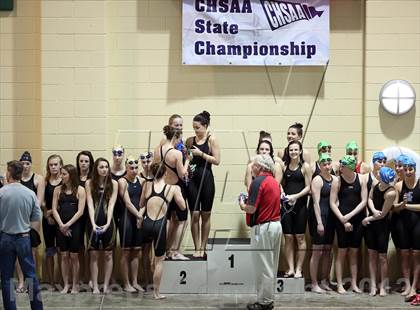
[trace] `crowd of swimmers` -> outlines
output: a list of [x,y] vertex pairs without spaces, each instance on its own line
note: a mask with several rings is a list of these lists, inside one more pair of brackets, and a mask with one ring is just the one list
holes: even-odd
[[[79,293],[79,274],[84,274],[94,294],[100,293],[98,282],[98,262],[101,252],[104,257],[104,268],[103,292],[108,294],[113,276],[114,252],[118,232],[121,251],[120,266],[124,291],[129,292],[144,292],[144,287],[138,281],[139,267],[145,278],[142,284],[152,284],[154,299],[164,298],[159,291],[164,259],[189,260],[179,250],[187,226],[188,214],[195,251],[192,257],[205,259],[215,188],[212,166],[220,164],[220,149],[217,139],[209,130],[210,114],[204,110],[193,118],[194,135],[187,138],[182,136],[183,120],[180,115],[172,115],[163,130],[164,136],[155,149],[136,156],[125,154],[124,148],[118,144],[112,150],[112,163],[101,157],[94,160],[90,151],[81,151],[76,158],[76,165],[64,164],[60,155],[54,154],[47,158],[45,178],[33,172],[31,154],[25,151],[19,160],[25,165],[21,183],[35,192],[43,211],[42,230],[46,261],[46,274],[51,287],[55,288],[54,257],[58,249],[63,285],[62,293]],[[416,164],[413,159],[403,154],[395,158],[388,158],[381,152],[374,153],[371,164],[360,161],[358,145],[354,141],[348,142],[340,162],[334,162],[331,157],[332,146],[325,140],[317,144],[318,158],[313,162],[301,142],[303,131],[301,124],[295,123],[287,129],[287,146],[275,155],[271,135],[264,131],[260,132],[256,153],[270,155],[275,165],[274,176],[282,189],[281,220],[284,237],[284,253],[287,269],[284,276],[300,278],[307,252],[305,234],[308,226],[312,244],[310,271],[312,291],[319,293],[331,292],[330,279],[333,260],[331,248],[335,239],[338,247],[335,263],[335,271],[338,294],[346,293],[343,277],[343,267],[348,257],[351,276],[350,289],[357,293],[363,292],[358,286],[358,255],[363,239],[368,249],[371,295],[386,295],[388,282],[388,245],[390,235],[400,258],[403,283],[402,294],[410,298],[416,294],[420,273],[420,183],[416,176]],[[31,235],[34,257],[38,256],[38,247],[41,243],[40,234],[33,228]],[[245,186],[248,191],[253,178],[250,160],[245,173]],[[18,283],[17,292],[25,291],[23,275],[17,264]],[[87,269],[80,273],[82,265]]]

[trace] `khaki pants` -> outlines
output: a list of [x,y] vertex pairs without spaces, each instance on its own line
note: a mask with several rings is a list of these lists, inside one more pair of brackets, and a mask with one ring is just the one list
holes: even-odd
[[277,275],[279,260],[282,229],[280,221],[276,222],[271,222],[258,225],[252,226],[251,243],[253,251],[253,260],[256,279],[257,302],[263,304],[267,304],[274,301],[274,293]]

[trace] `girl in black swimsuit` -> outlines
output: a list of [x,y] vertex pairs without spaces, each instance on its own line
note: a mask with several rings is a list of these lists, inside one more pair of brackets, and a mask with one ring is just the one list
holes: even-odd
[[[167,167],[165,178],[165,183],[173,185],[178,185],[181,189],[184,199],[186,198],[186,185],[185,181],[188,176],[188,169],[190,158],[188,153],[184,162],[183,157],[183,153],[175,148],[179,141],[182,135],[182,131],[176,129],[168,125],[166,125],[163,129],[166,139],[165,143],[159,146],[155,149],[154,158],[154,162],[161,162]],[[168,207],[167,217],[170,221],[168,227],[168,257],[177,260],[187,260],[187,258],[178,251],[180,247],[183,235],[187,227],[188,211],[179,209],[174,201]]]
[[161,279],[163,268],[163,262],[165,258],[166,244],[166,224],[167,220],[166,215],[170,203],[174,199],[176,207],[186,211],[186,203],[179,186],[167,184],[164,180],[164,176],[166,171],[166,166],[162,163],[154,163],[151,168],[154,177],[154,181],[145,183],[140,201],[141,209],[141,217],[139,223],[142,227],[142,234],[144,237],[144,242],[153,244],[155,257],[154,262],[155,267],[154,271],[153,280],[154,298],[159,299],[166,298],[159,293]]

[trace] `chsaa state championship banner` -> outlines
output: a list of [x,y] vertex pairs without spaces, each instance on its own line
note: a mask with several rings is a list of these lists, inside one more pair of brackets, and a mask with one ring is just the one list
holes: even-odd
[[290,0],[286,1],[274,0],[183,0],[183,64],[190,65],[325,65],[329,58],[329,0]]

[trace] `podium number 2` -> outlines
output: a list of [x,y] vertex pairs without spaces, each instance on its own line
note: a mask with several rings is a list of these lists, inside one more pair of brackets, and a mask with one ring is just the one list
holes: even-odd
[[229,256],[228,260],[230,260],[230,268],[234,268],[234,254],[230,255],[232,256]]
[[186,283],[186,271],[181,271],[180,274],[181,279],[180,283],[181,285],[185,285]]
[[277,292],[280,292],[278,293],[282,292],[284,287],[283,288],[284,284],[283,280],[279,279],[277,281],[277,286],[276,288]]

